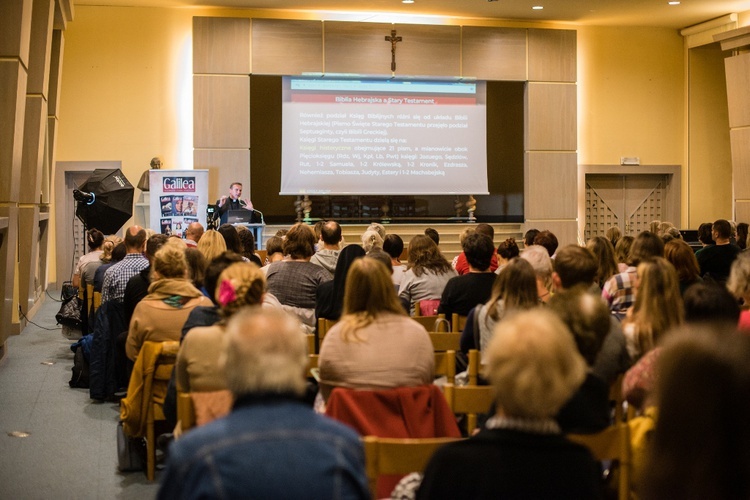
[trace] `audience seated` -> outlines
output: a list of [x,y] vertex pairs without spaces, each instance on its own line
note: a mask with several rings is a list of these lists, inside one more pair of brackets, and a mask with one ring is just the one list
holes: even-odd
[[438,312],[445,314],[446,318],[451,318],[454,313],[465,316],[478,304],[486,302],[490,297],[494,281],[497,277],[491,269],[490,263],[495,251],[492,240],[487,236],[476,231],[464,239],[463,254],[468,265],[469,272],[452,278],[448,281],[443,291]]
[[323,246],[318,248],[314,255],[311,257],[310,262],[323,268],[330,272],[333,277],[338,259],[340,254],[340,246],[342,238],[342,233],[340,225],[335,221],[327,221],[321,228],[321,235],[320,240]]
[[[558,250],[554,263],[554,271],[552,277],[555,293],[575,288],[582,287],[593,293],[599,293],[598,287],[594,282],[598,268],[593,254],[585,248],[574,245],[568,245]],[[624,373],[631,365],[630,358],[627,352],[625,338],[619,321],[614,317],[610,315],[609,320],[609,329],[602,346],[592,366],[592,372],[601,378],[608,386],[612,384],[619,374]]]
[[732,263],[740,252],[740,248],[730,242],[732,228],[728,220],[720,219],[714,222],[712,226],[712,237],[716,244],[704,247],[696,256],[700,269],[700,275],[706,279],[710,279],[720,283],[726,283],[729,276]]
[[146,231],[142,228],[138,226],[131,226],[126,232],[125,240],[126,254],[122,261],[115,264],[105,271],[102,289],[102,303],[112,300],[122,302],[125,290],[129,279],[141,271],[148,266],[148,261],[142,254],[147,238]]
[[264,270],[267,270],[267,266],[272,263],[283,260],[284,256],[283,251],[283,238],[279,236],[273,236],[266,241],[266,259],[264,263]]
[[225,392],[227,388],[224,375],[219,369],[219,361],[225,330],[226,321],[243,307],[261,304],[265,290],[265,277],[258,267],[253,264],[243,262],[230,265],[221,273],[215,292],[215,300],[219,303],[222,320],[218,325],[192,328],[183,339],[178,355],[175,373],[177,390],[187,393],[201,393],[192,395],[196,413],[196,424],[201,425],[228,413],[232,400]]
[[678,498],[691,499],[716,498],[750,498],[750,434],[747,430],[747,423],[750,419],[750,364],[750,340],[746,337],[712,327],[699,329],[690,335],[676,336],[665,346],[657,367],[659,375],[656,391],[658,416],[646,464],[640,496],[645,499]]
[[96,268],[93,279],[94,291],[101,292],[103,287],[104,275],[108,269],[123,259],[127,253],[126,247],[123,241],[117,242],[119,243],[105,241],[103,245],[103,252],[100,258],[102,262],[102,264]]
[[148,265],[141,271],[129,279],[124,292],[123,300],[125,308],[125,315],[127,323],[129,324],[134,310],[138,302],[148,295],[148,291],[151,281],[151,268],[156,252],[167,242],[168,238],[165,234],[156,234],[147,239],[146,245],[146,250],[145,255],[148,261]]
[[621,273],[626,271],[629,266],[627,264],[631,247],[635,239],[633,236],[627,235],[623,235],[618,241],[615,247],[615,255],[618,267],[618,271]]
[[[456,257],[452,263],[452,266],[460,276],[470,272],[470,267],[465,254],[464,241],[467,236],[473,232],[485,235],[490,238],[490,240],[494,248],[494,229],[491,225],[484,223],[480,223],[472,230],[470,228],[468,233],[462,234],[460,241],[463,251]],[[493,272],[497,270],[499,263],[493,247],[493,252],[490,264],[490,270]]]
[[496,254],[498,261],[498,268],[494,271],[498,275],[511,259],[519,256],[520,251],[514,238],[509,238],[502,242],[498,245]]
[[494,281],[489,301],[485,304],[480,304],[470,311],[461,338],[461,351],[466,353],[472,349],[478,349],[485,352],[497,324],[512,312],[532,308],[539,304],[536,286],[536,276],[530,262],[516,257],[507,265]]
[[424,328],[406,316],[400,305],[389,276],[384,266],[372,258],[357,259],[351,266],[346,281],[343,314],[340,321],[329,330],[321,347],[319,361],[321,394],[326,399],[333,387],[380,389],[428,384],[433,381],[434,367],[434,356],[432,344]]
[[749,224],[744,222],[737,223],[737,235],[736,239],[737,241],[737,245],[740,249],[744,251],[747,247],[748,232]]
[[224,239],[227,250],[242,255],[244,250],[240,240],[237,228],[231,224],[225,223],[220,226],[217,231]]
[[656,346],[661,336],[670,329],[680,325],[683,320],[683,303],[679,288],[676,271],[672,265],[662,257],[657,257],[640,262],[637,269],[638,289],[634,305],[629,310],[623,324],[623,331],[631,359],[635,361]]
[[148,294],[136,306],[131,319],[127,338],[126,351],[128,358],[135,361],[141,346],[147,340],[157,342],[172,340],[176,341],[180,340],[182,328],[191,310],[197,306],[208,306],[212,303],[187,280],[187,263],[183,249],[168,243],[155,254],[153,265],[152,280]]
[[410,311],[410,315],[414,315],[414,305],[417,301],[428,300],[439,300],[448,281],[456,275],[449,262],[445,259],[432,239],[425,235],[416,235],[411,240],[408,247],[408,268],[404,275],[399,288],[399,297],[406,309]]
[[636,272],[636,267],[643,260],[655,257],[663,257],[664,251],[664,245],[661,239],[654,233],[646,231],[638,235],[631,246],[627,262],[628,266],[626,270],[614,276],[607,281],[602,289],[602,297],[608,302],[611,313],[620,319],[624,318],[627,311],[634,303],[636,292],[635,286]]
[[345,287],[348,272],[352,264],[355,260],[365,256],[365,251],[360,245],[347,245],[340,253],[337,263],[333,279],[321,284],[316,291],[316,318],[324,318],[334,320],[339,320],[343,308]]
[[256,247],[254,232],[244,226],[236,226],[242,247],[242,257],[248,261],[253,263],[262,268],[263,263],[261,262],[260,257],[255,253]]
[[235,314],[227,325],[221,359],[228,387],[236,400],[232,412],[226,417],[190,431],[172,445],[158,495],[159,499],[202,498],[369,498],[368,483],[365,475],[362,443],[354,431],[325,417],[317,415],[300,401],[306,386],[304,376],[307,366],[306,344],[297,320],[281,311],[268,309],[249,309]]
[[673,239],[665,244],[664,255],[667,260],[673,265],[678,275],[680,292],[683,296],[688,288],[692,285],[703,281],[700,275],[700,269],[694,252],[690,246],[682,239]]
[[555,235],[551,231],[545,230],[540,232],[534,237],[533,244],[544,247],[547,251],[550,258],[553,258],[557,249],[558,245],[558,241]]
[[362,245],[366,253],[368,253],[374,248],[378,248],[382,249],[383,244],[384,240],[376,229],[367,229],[361,237]]
[[742,252],[732,264],[730,275],[727,284],[728,289],[738,301],[742,303],[743,309],[740,315],[738,327],[745,332],[750,331],[750,310],[747,309],[750,307],[750,254]]
[[[95,228],[87,230],[86,236],[86,240],[89,248],[88,252],[84,254],[79,258],[72,277],[72,285],[75,287],[84,287],[88,284],[93,284],[93,274],[98,266],[101,265],[100,257],[102,253],[101,247],[104,241],[104,236],[102,232]],[[87,282],[84,276],[84,270],[88,265],[89,269],[89,279]]]
[[537,229],[532,229],[534,228],[527,230],[525,234],[524,235],[524,248],[526,248],[533,245],[535,237],[541,232]]
[[615,257],[615,249],[609,239],[601,236],[597,236],[588,240],[586,248],[592,252],[598,263],[597,275],[595,279],[600,291],[604,285],[611,277],[620,272]]
[[397,291],[407,267],[407,266],[400,261],[400,257],[403,252],[404,246],[402,238],[396,234],[387,234],[383,243],[383,250],[391,257],[392,275],[392,281],[396,287]]
[[618,226],[610,226],[606,231],[605,236],[611,243],[614,249],[617,244],[619,240],[622,236],[622,232]]
[[581,385],[560,410],[555,418],[564,433],[594,433],[603,430],[610,424],[609,383],[594,373],[592,369],[598,357],[604,341],[610,329],[610,315],[607,307],[598,294],[594,295],[587,291],[585,286],[579,286],[572,289],[557,292],[548,303],[550,310],[556,314],[569,329],[572,334],[579,352],[585,360],[588,368],[586,377]]
[[197,249],[202,252],[207,261],[210,262],[218,256],[227,251],[227,246],[224,238],[217,230],[210,229],[205,232],[198,243]]
[[538,298],[541,302],[546,303],[550,299],[552,286],[551,280],[552,268],[552,261],[549,254],[549,250],[542,246],[538,245],[531,245],[522,251],[520,258],[528,261],[532,266],[535,272],[537,285],[537,294]]
[[424,235],[428,236],[435,244],[435,245],[439,246],[440,242],[440,236],[437,230],[433,228],[429,227],[424,230]]
[[496,392],[497,413],[487,421],[486,428],[466,441],[446,445],[438,450],[427,466],[417,497],[427,499],[484,498],[600,498],[599,469],[588,450],[565,439],[553,417],[584,380],[586,371],[585,362],[576,349],[572,336],[554,314],[540,309],[519,313],[499,324],[487,350],[486,375]]
[[315,235],[311,227],[301,223],[293,225],[286,236],[283,244],[284,252],[288,259],[270,264],[266,272],[268,291],[274,295],[286,310],[293,313],[310,329],[315,329],[316,290],[321,284],[332,279],[331,274],[325,269],[310,262],[310,258],[314,255]]

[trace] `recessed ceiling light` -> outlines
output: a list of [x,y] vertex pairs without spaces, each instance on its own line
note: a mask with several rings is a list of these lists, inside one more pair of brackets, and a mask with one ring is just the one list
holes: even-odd
[[402,0],[402,3],[409,4],[413,4],[414,2],[414,0]]
[[668,4],[671,5],[680,5],[681,2],[679,1],[669,1]]
[[544,7],[540,5],[537,5],[532,7],[533,10],[543,10]]

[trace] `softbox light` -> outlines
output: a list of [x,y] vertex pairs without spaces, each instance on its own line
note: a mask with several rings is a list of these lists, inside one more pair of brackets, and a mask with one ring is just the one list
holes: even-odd
[[[133,205],[134,188],[123,174],[120,169],[96,169],[93,173],[79,188],[77,199],[76,215],[89,229],[96,228],[106,235],[116,233],[132,215]],[[79,198],[84,198],[90,201],[80,201]],[[90,194],[94,197],[85,196]]]

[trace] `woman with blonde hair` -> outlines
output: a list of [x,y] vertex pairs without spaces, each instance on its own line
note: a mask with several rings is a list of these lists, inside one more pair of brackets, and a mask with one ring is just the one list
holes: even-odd
[[424,327],[406,316],[397,296],[385,266],[373,258],[366,257],[354,261],[349,270],[346,281],[343,314],[339,322],[329,330],[321,347],[319,360],[321,393],[326,400],[333,387],[381,389],[429,384],[433,381],[434,359],[432,343]]
[[417,499],[457,498],[601,498],[600,472],[589,451],[584,447],[568,441],[553,417],[580,386],[586,375],[586,363],[579,353],[569,330],[553,313],[543,310],[521,312],[498,325],[484,357],[486,363],[484,373],[494,389],[496,400],[496,412],[477,435],[465,440],[445,445],[434,454],[426,468],[422,482],[417,494]]
[[144,342],[149,341],[161,342],[171,340],[176,341],[180,339],[182,327],[191,311],[198,306],[212,306],[211,301],[202,294],[188,279],[188,265],[184,250],[173,244],[165,244],[155,255],[152,263],[151,280],[147,296],[136,305],[130,323],[126,344],[126,354],[131,360],[135,361]]
[[637,292],[634,305],[629,309],[623,324],[623,329],[629,354],[634,361],[653,349],[667,331],[681,324],[683,320],[683,303],[679,288],[679,281],[674,266],[662,257],[653,257],[639,263],[637,269]]
[[199,240],[197,248],[204,256],[209,263],[227,250],[226,242],[222,234],[215,230],[207,230]]
[[614,275],[620,273],[615,257],[615,250],[610,240],[604,237],[598,236],[588,240],[586,244],[586,248],[592,251],[598,262],[598,268],[595,280],[598,285],[600,290],[609,279]]
[[191,328],[183,340],[178,355],[175,370],[177,389],[182,392],[190,393],[195,405],[198,426],[228,413],[231,407],[231,397],[227,389],[225,377],[219,365],[226,325],[227,321],[242,308],[261,304],[264,298],[266,283],[264,274],[255,264],[242,262],[229,265],[219,276],[214,294],[221,318],[219,322],[211,326]]
[[399,296],[404,306],[413,315],[415,311],[415,302],[427,300],[437,301],[438,305],[444,289],[448,281],[457,274],[450,264],[441,253],[437,245],[428,235],[416,235],[410,241],[408,247],[408,264],[399,288]]

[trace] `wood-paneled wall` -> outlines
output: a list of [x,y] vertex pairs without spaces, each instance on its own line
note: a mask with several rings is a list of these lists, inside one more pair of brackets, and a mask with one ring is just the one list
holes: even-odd
[[[251,47],[250,73],[269,75],[330,74],[342,73],[376,76],[415,76],[470,77],[484,80],[526,81],[525,110],[524,210],[527,226],[553,230],[562,244],[577,242],[577,140],[576,31],[567,30],[420,25],[326,21],[254,19],[194,18],[195,98],[195,168],[209,168],[222,187],[209,186],[210,191],[222,193],[242,167],[249,178],[251,155],[234,143],[225,144],[250,122],[250,112],[241,89],[227,90],[228,84],[198,82],[197,78],[217,78],[219,65],[211,66],[209,54],[220,54],[222,71],[243,76],[244,60],[233,66],[225,60],[227,54],[237,54],[241,60],[247,47]],[[391,43],[386,40],[393,30],[403,39],[397,44],[396,70],[391,72]],[[220,131],[221,123],[231,119],[236,129]],[[237,152],[218,154],[219,150]],[[212,116],[207,109],[217,110]]]
[[[18,308],[28,317],[33,317],[34,310],[40,303],[47,285],[47,244],[49,191],[55,140],[60,75],[64,45],[62,31],[72,18],[72,6],[69,0],[4,0],[0,5],[0,87],[3,91],[0,95],[0,357],[4,355],[6,338],[11,334],[20,332],[26,320],[20,317]],[[15,289],[19,300],[13,300]]]
[[734,219],[738,221],[745,221],[750,220],[750,90],[750,33],[750,27],[745,27],[715,35],[714,40],[721,42],[722,50],[735,52],[727,52],[725,63],[732,163],[734,215]]

